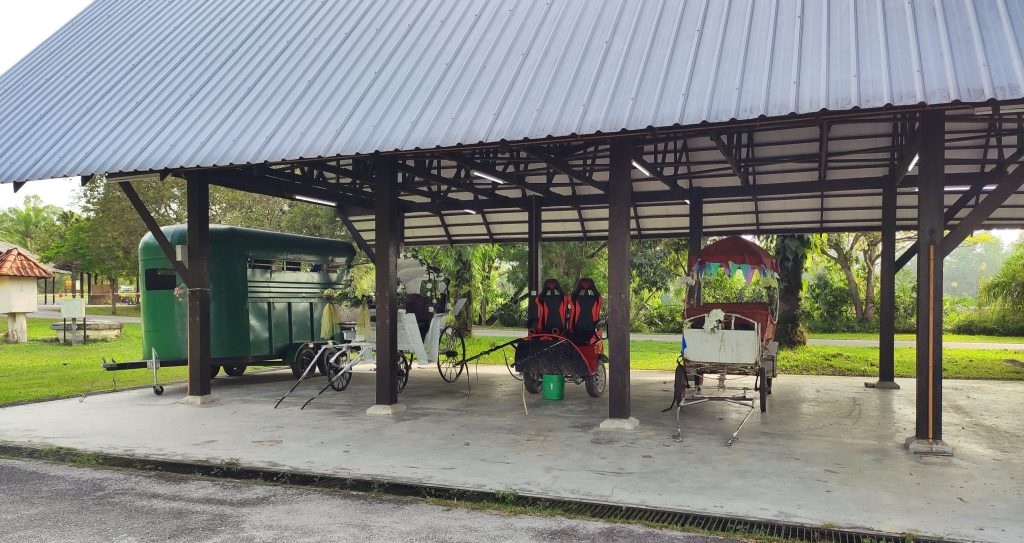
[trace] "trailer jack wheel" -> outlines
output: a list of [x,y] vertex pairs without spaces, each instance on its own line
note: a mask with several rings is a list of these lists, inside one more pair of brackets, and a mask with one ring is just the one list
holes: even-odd
[[154,395],[161,396],[164,392],[164,386],[160,385],[157,385],[152,387]]

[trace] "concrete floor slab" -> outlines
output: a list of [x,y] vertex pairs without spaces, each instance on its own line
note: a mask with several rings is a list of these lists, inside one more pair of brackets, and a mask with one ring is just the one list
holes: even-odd
[[468,395],[465,377],[455,384],[445,384],[433,368],[416,368],[399,400],[409,409],[386,418],[365,415],[374,398],[373,374],[357,373],[346,392],[328,392],[301,412],[298,407],[323,384],[320,377],[273,410],[274,402],[292,384],[288,370],[213,381],[218,402],[198,408],[184,406],[184,386],[170,386],[161,398],[144,389],[0,409],[0,442],[68,447],[108,453],[193,461],[236,462],[248,466],[542,495],[795,522],[999,542],[1024,541],[1024,460],[1019,453],[1024,444],[1024,382],[946,381],[944,440],[954,447],[955,457],[920,457],[907,452],[903,440],[914,431],[914,382],[902,379],[903,391],[865,389],[862,378],[782,376],[775,381],[767,414],[754,413],[732,448],[723,445],[746,411],[723,403],[702,404],[684,411],[684,442],[674,442],[675,415],[660,411],[670,403],[673,375],[666,372],[632,372],[633,415],[644,423],[634,432],[605,432],[597,429],[607,415],[607,399],[590,399],[582,387],[567,386],[565,401],[553,402],[525,394],[530,414],[524,414],[522,387],[501,368],[481,368]]

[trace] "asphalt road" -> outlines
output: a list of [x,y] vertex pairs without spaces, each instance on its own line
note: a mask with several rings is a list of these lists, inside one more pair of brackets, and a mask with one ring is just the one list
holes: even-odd
[[732,543],[736,540],[632,526],[549,517],[517,516],[430,505],[419,500],[354,493],[246,483],[166,474],[87,468],[41,462],[0,459],[0,542],[100,541],[105,542],[165,541],[172,542],[332,541],[375,542],[461,542],[500,541],[504,543],[554,541],[592,542],[625,541],[707,543]]

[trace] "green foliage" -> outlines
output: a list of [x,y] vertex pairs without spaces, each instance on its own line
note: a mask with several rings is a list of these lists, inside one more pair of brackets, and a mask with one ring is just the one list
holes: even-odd
[[22,208],[14,207],[0,211],[0,238],[4,239],[35,253],[46,247],[60,236],[58,225],[58,219],[61,214],[60,208],[52,205],[44,205],[38,196],[31,195],[25,197]]
[[1004,309],[1018,313],[1024,310],[1024,242],[1018,242],[1014,246],[1010,255],[992,278],[982,284],[981,289],[982,299],[986,301],[997,305]]

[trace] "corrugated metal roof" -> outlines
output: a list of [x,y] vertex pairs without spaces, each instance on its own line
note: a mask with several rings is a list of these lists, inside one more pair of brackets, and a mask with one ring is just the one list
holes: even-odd
[[251,0],[98,0],[0,78],[0,180],[9,182],[61,176],[280,161],[306,158],[637,129],[831,110],[1024,98],[1024,2],[1002,0],[687,0],[405,0],[401,1]]

